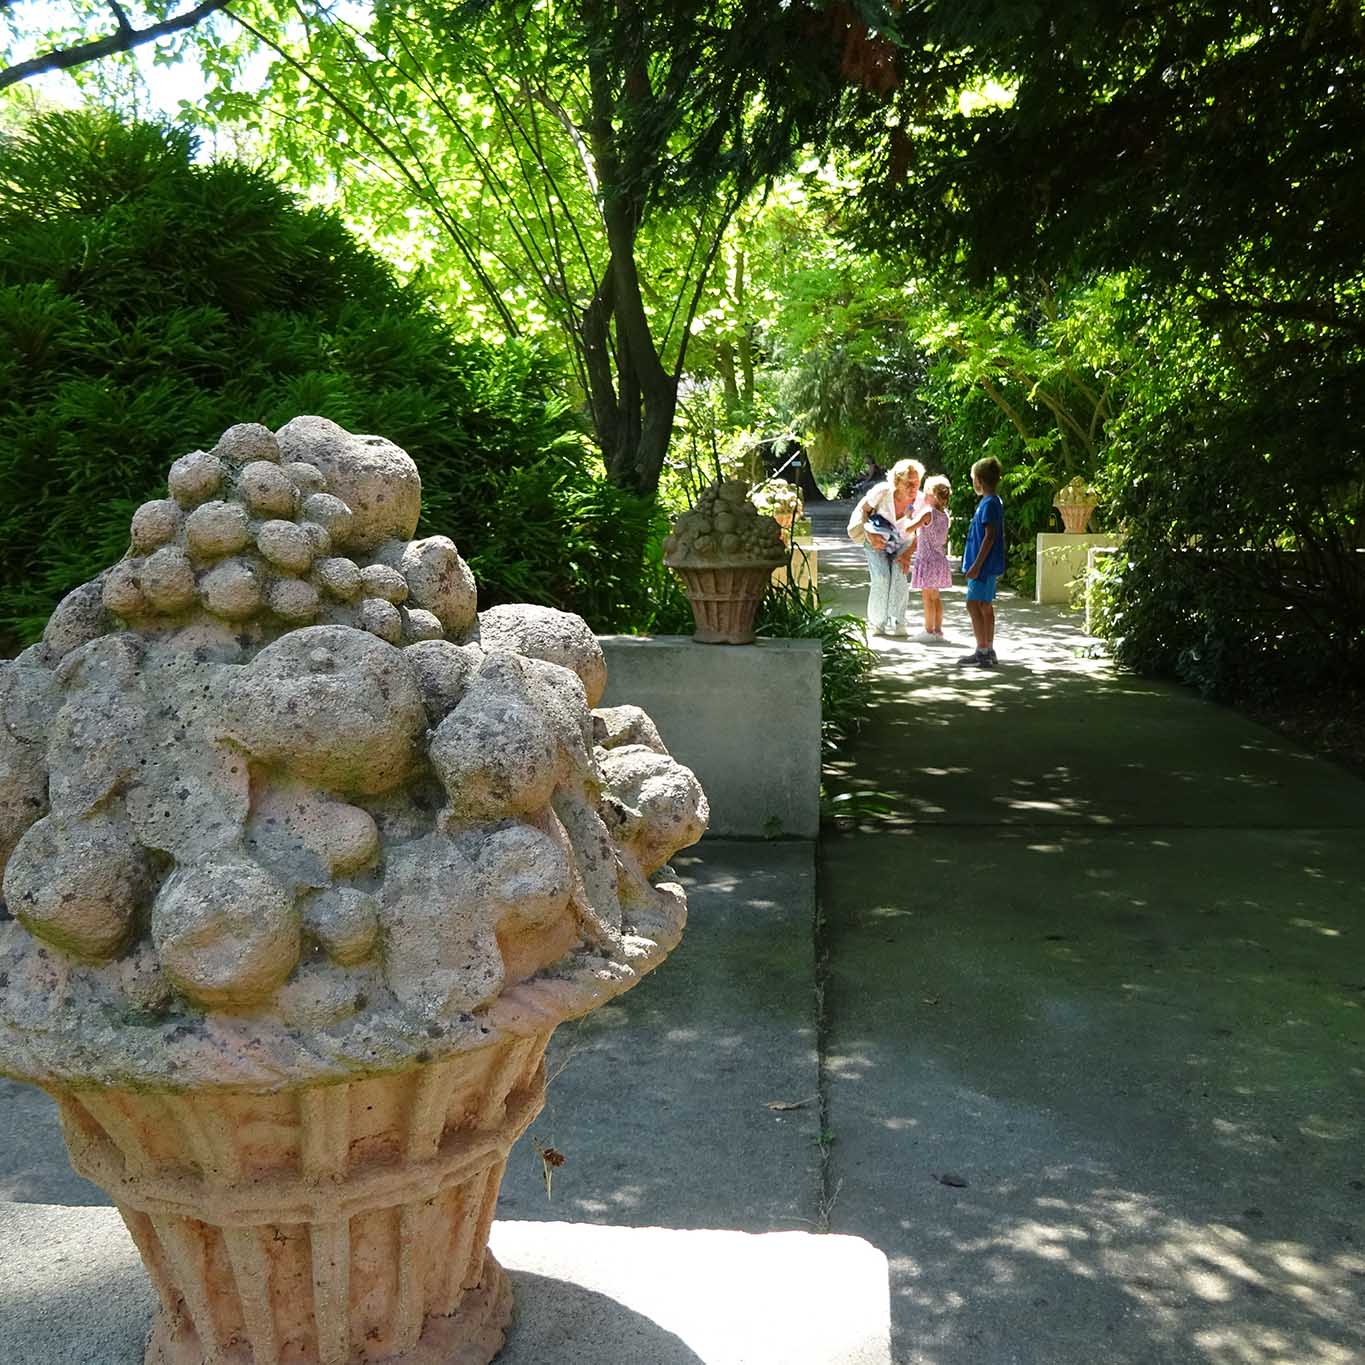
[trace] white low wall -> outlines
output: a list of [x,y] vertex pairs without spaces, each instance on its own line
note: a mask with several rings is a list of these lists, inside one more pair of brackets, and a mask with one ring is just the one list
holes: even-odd
[[1118,553],[1120,547],[1111,545],[1089,548],[1086,559],[1084,604],[1085,602],[1085,621],[1084,628],[1087,635],[1095,635],[1096,619],[1098,606],[1096,589],[1098,568],[1104,559]]
[[783,589],[791,583],[800,590],[816,590],[818,586],[818,551],[813,539],[799,539],[795,542],[789,563],[784,563],[775,568],[772,575],[773,584]]
[[1115,545],[1118,538],[1114,533],[1042,533],[1036,537],[1036,572],[1035,603],[1065,603],[1071,601],[1073,580],[1084,579],[1088,552],[1092,546],[1107,547]]
[[650,715],[673,756],[697,773],[711,806],[710,834],[725,837],[817,837],[819,822],[821,648],[816,640],[765,639],[746,646],[697,644],[689,637],[599,636],[606,658],[609,679],[602,705],[640,705]]

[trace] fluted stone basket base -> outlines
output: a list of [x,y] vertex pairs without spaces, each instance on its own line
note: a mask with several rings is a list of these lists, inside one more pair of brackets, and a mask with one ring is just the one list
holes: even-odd
[[159,1295],[160,1312],[145,1358],[149,1365],[486,1365],[500,1348],[511,1309],[511,1288],[486,1247],[507,1153],[544,1104],[543,1052],[556,1019],[539,1032],[505,1036],[492,1045],[400,1072],[275,1093],[82,1090],[56,1092],[74,1169],[103,1187],[118,1207]]
[[1083,534],[1087,532],[1089,522],[1097,503],[1091,503],[1072,505],[1057,505],[1057,509],[1062,520],[1065,532],[1069,534]]
[[[485,1254],[482,1280],[476,1288],[463,1294],[457,1315],[426,1318],[418,1344],[398,1356],[388,1355],[373,1360],[376,1365],[488,1365],[504,1344],[513,1309],[512,1282],[490,1252]],[[191,1322],[183,1314],[170,1318],[162,1311],[155,1320],[145,1357],[145,1365],[201,1365],[209,1358]],[[256,1365],[252,1348],[243,1342],[212,1357],[220,1365]]]
[[761,564],[672,567],[682,581],[693,611],[695,626],[693,639],[701,643],[750,644],[754,639],[754,623],[759,605],[771,579],[773,563]]

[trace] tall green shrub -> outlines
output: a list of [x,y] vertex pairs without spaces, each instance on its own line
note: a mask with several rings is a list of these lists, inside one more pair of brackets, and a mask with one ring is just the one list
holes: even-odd
[[1135,375],[1124,412],[1117,421],[1101,486],[1126,534],[1123,554],[1107,581],[1104,628],[1120,661],[1136,669],[1175,677],[1214,697],[1265,704],[1303,693],[1359,689],[1365,666],[1365,445],[1360,438],[1361,395],[1365,392],[1365,348],[1356,337],[1325,337],[1319,329],[1298,324],[1277,335],[1266,327],[1211,334],[1190,301],[1147,318],[1144,330],[1154,362]]
[[334,215],[298,203],[263,170],[236,162],[196,163],[196,142],[185,129],[145,123],[126,125],[104,110],[50,113],[0,143],[0,628],[32,640],[59,597],[123,553],[131,509],[161,492],[169,461],[243,420],[278,425],[299,413],[320,413],[353,430],[379,432],[410,450],[424,479],[423,531],[451,535],[474,566],[485,601],[532,600],[583,612],[602,628],[618,627],[641,612],[640,555],[650,531],[652,507],[598,479],[550,362],[529,345],[456,342],[421,291],[400,285],[380,258],[351,238]]

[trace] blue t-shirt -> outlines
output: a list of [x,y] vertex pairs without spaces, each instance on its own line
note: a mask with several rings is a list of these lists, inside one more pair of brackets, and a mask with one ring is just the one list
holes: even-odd
[[1002,500],[997,494],[987,494],[979,502],[968,532],[964,548],[962,567],[965,573],[975,562],[985,537],[986,526],[993,525],[996,533],[994,542],[980,570],[980,577],[997,577],[1004,573],[1005,565],[1004,518]]

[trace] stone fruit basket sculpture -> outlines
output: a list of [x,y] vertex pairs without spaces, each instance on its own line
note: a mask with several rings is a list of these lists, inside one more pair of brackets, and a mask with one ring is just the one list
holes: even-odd
[[681,515],[664,541],[663,563],[679,575],[692,607],[696,627],[693,638],[702,643],[748,644],[754,640],[754,618],[774,569],[787,559],[778,523],[771,517],[762,515],[749,501],[749,486],[741,480],[723,480],[704,489],[693,509]]
[[138,1246],[161,1302],[145,1359],[158,1365],[488,1361],[502,1344],[511,1290],[485,1246],[507,1152],[544,1103],[543,1051],[554,1027],[636,984],[680,939],[686,904],[665,863],[705,829],[706,799],[635,707],[593,712],[606,680],[602,651],[581,619],[542,607],[504,606],[476,615],[475,582],[448,538],[413,539],[422,487],[414,461],[390,442],[305,416],[276,431],[244,424],[171,466],[168,495],[136,510],[128,556],[59,605],[41,643],[0,668],[0,1071],[37,1083],[56,1098],[74,1167],[111,1194]]
[[785,544],[788,540],[794,523],[801,511],[801,496],[797,487],[784,481],[774,480],[753,490],[749,499],[761,515],[772,517],[777,522]]
[[1089,485],[1079,475],[1058,489],[1052,504],[1058,511],[1063,523],[1065,534],[1082,534],[1087,531],[1091,517],[1098,504],[1098,499]]

